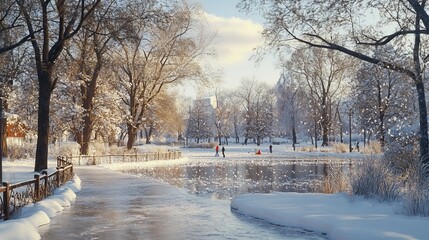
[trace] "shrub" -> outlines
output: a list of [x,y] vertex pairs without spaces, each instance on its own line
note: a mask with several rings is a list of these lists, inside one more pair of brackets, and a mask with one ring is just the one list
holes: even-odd
[[303,152],[313,152],[317,149],[312,145],[308,146],[304,146],[300,148],[300,151]]
[[52,157],[60,156],[64,156],[79,155],[80,154],[79,149],[80,151],[80,146],[78,143],[74,142],[60,142],[52,146],[51,144],[49,147],[49,155]]
[[8,147],[7,157],[11,160],[26,159],[31,158],[35,156],[36,148],[36,144],[34,143],[25,143],[21,144],[15,143],[9,143],[7,147]]
[[345,153],[349,151],[349,145],[342,143],[335,143],[333,146],[333,151],[337,153]]
[[209,143],[191,143],[186,147],[193,148],[213,148],[218,144],[215,142],[211,142]]
[[365,160],[362,164],[358,165],[354,175],[352,175],[351,180],[351,189],[353,194],[358,195],[364,196],[366,198],[372,198],[376,199],[380,201],[392,201],[397,199],[399,195],[399,187],[398,180],[392,172],[390,171],[389,167],[384,164],[385,162],[378,158],[372,159],[370,158]]
[[429,216],[429,165],[422,165],[420,161],[413,161],[413,163],[410,167],[407,176],[406,186],[405,187],[403,201],[403,214],[414,216],[419,215],[426,217]]
[[343,170],[343,165],[339,164],[329,164],[327,170],[326,175],[323,177],[320,192],[327,193],[347,192],[349,190],[350,186],[348,179]]
[[380,143],[381,142],[376,141],[372,141],[367,144],[366,144],[364,148],[362,148],[362,152],[364,153],[371,154],[378,154],[383,153],[383,149]]
[[413,138],[408,141],[403,141],[400,139],[393,139],[386,144],[386,150],[383,156],[383,160],[388,164],[395,173],[399,175],[405,175],[413,162],[417,159],[419,154],[418,151],[418,143],[416,138]]

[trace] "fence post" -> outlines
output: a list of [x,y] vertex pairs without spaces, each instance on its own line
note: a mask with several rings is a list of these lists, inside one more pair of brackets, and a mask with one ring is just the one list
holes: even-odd
[[48,194],[48,174],[47,170],[42,170],[44,171],[40,172],[46,176],[41,177],[43,178],[41,179],[45,178],[44,187],[42,194],[43,194],[42,199],[46,197]]
[[34,175],[35,181],[34,198],[33,200],[37,202],[38,200],[39,202],[40,190],[40,175],[38,174],[36,174]]
[[3,207],[4,219],[7,220],[9,219],[9,213],[10,195],[10,187],[9,183],[5,182],[2,183],[2,184],[6,189],[6,190],[3,194]]

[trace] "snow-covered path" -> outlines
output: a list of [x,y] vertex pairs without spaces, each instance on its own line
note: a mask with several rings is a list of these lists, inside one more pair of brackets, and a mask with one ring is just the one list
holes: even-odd
[[42,239],[48,240],[61,239],[101,239],[105,240],[132,239],[256,239],[324,239],[311,233],[303,234],[298,230],[279,227],[255,220],[236,215],[230,212],[230,200],[218,200],[200,197],[189,194],[184,190],[164,183],[149,180],[108,170],[100,167],[77,167],[76,171],[82,182],[82,189],[74,203],[51,221],[51,223],[39,229]]

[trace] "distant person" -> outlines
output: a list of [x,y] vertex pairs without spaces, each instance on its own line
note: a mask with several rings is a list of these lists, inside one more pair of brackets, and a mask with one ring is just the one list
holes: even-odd
[[269,151],[272,155],[272,145],[270,143],[269,149]]
[[223,145],[222,147],[222,154],[225,159],[225,149]]
[[220,146],[216,145],[215,150],[216,154],[215,152],[215,156],[219,156],[219,147]]
[[356,143],[356,148],[359,153],[359,142]]

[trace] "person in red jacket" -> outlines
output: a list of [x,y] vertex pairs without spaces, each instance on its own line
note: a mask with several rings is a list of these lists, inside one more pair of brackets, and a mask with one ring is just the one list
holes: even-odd
[[216,145],[215,150],[216,151],[215,156],[219,156],[219,147],[220,146]]

